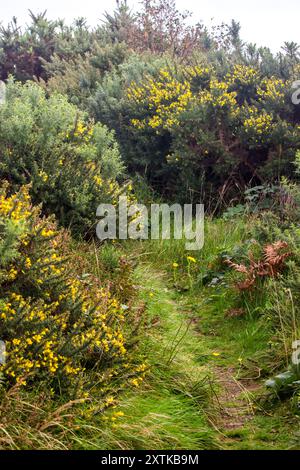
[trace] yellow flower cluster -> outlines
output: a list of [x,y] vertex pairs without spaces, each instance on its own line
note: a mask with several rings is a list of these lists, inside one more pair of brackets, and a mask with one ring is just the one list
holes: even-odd
[[212,79],[210,83],[210,89],[201,91],[199,95],[200,103],[203,104],[211,104],[215,108],[225,108],[225,107],[230,109],[235,107],[237,103],[236,100],[236,92],[229,92],[229,84],[223,81],[219,81],[216,79]]
[[72,138],[70,137],[79,138],[84,142],[89,142],[92,136],[93,136],[94,130],[92,126],[87,126],[81,121],[80,121],[76,123],[76,125],[75,130],[67,134],[67,138]]
[[228,73],[226,77],[228,85],[229,84],[230,85],[234,84],[239,85],[244,85],[254,84],[258,83],[260,79],[260,75],[259,71],[251,67],[244,65],[238,64],[236,65],[235,65],[233,70],[232,73]]
[[[173,77],[169,71],[165,70],[161,70],[157,81],[149,77],[142,85],[132,84],[128,91],[127,95],[129,99],[147,108],[149,117],[142,119],[132,119],[131,123],[137,128],[141,129],[148,126],[154,129],[162,128],[170,130],[179,125],[181,114],[193,105],[211,105],[213,109],[224,109],[233,110],[237,104],[235,91],[230,91],[230,82],[221,81],[211,76],[211,71],[208,67],[190,66],[183,69],[183,74],[185,78],[181,81]],[[204,77],[207,82],[205,86],[200,87],[200,91],[192,92],[192,81],[196,78],[200,79]]]
[[49,177],[45,171],[41,170],[40,170],[38,174],[40,178],[41,178],[43,182],[47,182],[49,178]]
[[280,105],[284,102],[285,92],[285,83],[280,79],[273,77],[271,78],[267,78],[263,79],[260,86],[258,87],[257,92],[260,98],[259,99],[260,102],[270,101]]
[[9,217],[13,221],[18,221],[22,219],[22,221],[28,219],[31,215],[30,205],[28,203],[30,199],[29,192],[29,187],[23,187],[21,191],[17,194],[12,195],[11,197],[6,197],[5,191],[3,194],[0,194],[0,217]]
[[268,134],[272,130],[273,116],[269,114],[264,111],[260,113],[256,108],[250,107],[249,109],[250,117],[245,120],[243,124],[244,124],[244,128],[246,133],[253,132],[258,135]]
[[95,175],[93,178],[95,182],[98,186],[102,186],[103,181],[101,177],[99,175]]
[[160,71],[157,81],[150,77],[140,86],[132,83],[127,93],[128,98],[138,103],[144,103],[148,108],[150,115],[151,116],[144,120],[134,119],[130,122],[137,128],[143,128],[147,126],[156,129],[160,127],[171,128],[179,124],[178,117],[187,107],[193,96],[189,82],[186,80],[182,83],[171,75],[168,70],[164,69]]
[[186,77],[197,78],[207,78],[211,75],[212,71],[213,70],[209,67],[205,67],[201,66],[194,65],[196,66],[187,66],[185,67],[183,72]]

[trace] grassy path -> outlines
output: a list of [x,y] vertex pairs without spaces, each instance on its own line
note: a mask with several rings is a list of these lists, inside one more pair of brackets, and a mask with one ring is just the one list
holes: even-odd
[[[118,449],[269,449],[289,448],[294,424],[285,410],[271,415],[259,409],[255,400],[255,395],[260,387],[259,382],[238,380],[240,366],[236,358],[242,353],[241,346],[252,349],[257,340],[263,341],[259,325],[229,324],[222,311],[213,311],[206,307],[201,298],[197,299],[179,293],[169,285],[165,273],[154,268],[148,263],[141,263],[137,268],[136,277],[141,293],[141,299],[145,302],[147,311],[147,320],[140,343],[141,355],[147,357],[150,365],[150,373],[141,387],[122,395],[118,408],[124,415],[114,426],[108,425],[103,429],[100,440],[96,440],[89,448]],[[244,326],[244,337],[241,332]]]
[[176,302],[174,292],[168,289],[164,274],[153,270],[148,264],[138,266],[136,276],[141,292],[141,300],[146,303],[147,313],[147,322],[140,341],[141,354],[146,356],[150,364],[150,372],[143,386],[123,395],[118,407],[124,414],[124,418],[120,419],[117,427],[113,430],[108,430],[99,446],[108,448],[129,449],[201,449],[213,448],[217,446],[212,428],[208,422],[204,411],[208,402],[209,386],[205,367],[195,361],[197,354],[197,344],[196,335],[193,331],[192,324],[187,317],[182,306]]

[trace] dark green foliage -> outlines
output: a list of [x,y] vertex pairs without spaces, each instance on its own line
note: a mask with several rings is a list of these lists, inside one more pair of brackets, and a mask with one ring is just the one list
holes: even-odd
[[[15,19],[8,28],[3,27],[0,32],[0,75],[4,80],[12,73],[19,80],[38,78],[48,94],[57,92],[67,95],[70,102],[91,114],[93,118],[114,130],[129,172],[146,177],[151,186],[162,194],[188,201],[192,199],[207,199],[213,207],[217,191],[225,202],[240,197],[246,185],[261,185],[276,180],[282,175],[292,176],[293,162],[299,143],[298,123],[300,119],[299,108],[291,103],[291,84],[299,78],[299,45],[285,42],[280,53],[274,54],[268,49],[243,42],[240,24],[234,20],[209,30],[201,24],[191,26],[186,23],[189,14],[178,11],[173,0],[144,0],[137,12],[131,11],[126,1],[118,1],[114,13],[106,13],[101,24],[92,31],[81,17],[70,27],[60,21],[48,21],[45,13],[31,16],[31,24],[23,30],[18,27]],[[205,107],[199,103],[194,103],[180,117],[180,125],[173,129],[133,128],[132,119],[145,120],[151,113],[146,105],[137,106],[128,100],[127,91],[132,82],[139,84],[148,77],[157,79],[160,69],[167,67],[180,82],[188,77],[182,72],[187,66],[208,67],[217,80],[226,82],[236,66],[251,68],[257,72],[252,78],[243,80],[243,68],[227,92],[236,92],[238,106],[243,109],[234,120],[229,108],[218,112],[210,106]],[[244,123],[250,116],[248,107],[255,107],[256,118],[266,113],[272,116],[273,131],[258,137],[257,132],[245,132]],[[274,83],[283,80],[285,86],[284,99],[269,95],[262,100],[257,89],[268,89],[268,79]],[[209,82],[190,77],[193,94],[209,89]]]

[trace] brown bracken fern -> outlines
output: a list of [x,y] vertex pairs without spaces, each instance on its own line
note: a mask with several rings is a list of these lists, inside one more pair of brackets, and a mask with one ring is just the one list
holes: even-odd
[[243,264],[237,264],[229,260],[225,261],[227,265],[236,271],[244,275],[244,279],[236,284],[236,287],[240,290],[246,290],[252,288],[256,283],[259,278],[270,277],[276,277],[284,268],[286,259],[292,255],[292,253],[288,251],[288,244],[283,241],[278,241],[276,242],[265,246],[263,249],[262,259],[256,261],[250,251],[249,256],[249,265],[247,266]]

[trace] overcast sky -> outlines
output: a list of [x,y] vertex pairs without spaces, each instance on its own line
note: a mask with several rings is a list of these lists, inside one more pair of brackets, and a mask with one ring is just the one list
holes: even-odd
[[[216,24],[229,21],[233,18],[240,22],[242,26],[242,38],[246,41],[268,46],[274,51],[279,50],[284,41],[294,41],[300,43],[299,32],[300,10],[300,0],[252,0],[248,1],[236,0],[177,0],[178,9],[187,9],[191,11],[195,22],[202,20],[207,25]],[[49,18],[65,18],[68,22],[77,17],[85,17],[90,25],[94,26],[101,17],[104,10],[111,11],[115,5],[115,1],[77,0],[1,0],[0,22],[7,24],[14,15],[18,18],[21,25],[28,21],[28,14],[26,10],[30,9],[34,12],[39,12],[47,9]],[[129,5],[136,8],[139,4],[139,0],[128,0]]]

